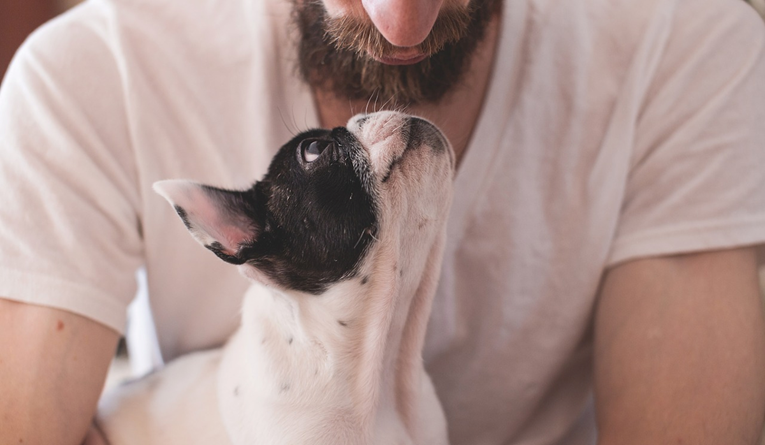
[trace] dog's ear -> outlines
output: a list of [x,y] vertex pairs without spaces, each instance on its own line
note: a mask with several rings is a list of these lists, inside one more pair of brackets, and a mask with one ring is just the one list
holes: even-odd
[[240,245],[253,243],[259,234],[261,225],[256,219],[251,195],[246,192],[225,190],[208,186],[185,180],[166,180],[153,183],[153,189],[171,204],[195,239],[222,259],[233,264],[243,264],[246,260],[238,256]]

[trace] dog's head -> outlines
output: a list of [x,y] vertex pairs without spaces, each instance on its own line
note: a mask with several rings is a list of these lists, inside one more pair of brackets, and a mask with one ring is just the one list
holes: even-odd
[[455,161],[451,147],[444,136],[435,126],[424,120],[395,112],[382,112],[352,117],[347,126],[326,130],[311,130],[297,135],[277,152],[265,177],[245,191],[226,190],[183,180],[159,181],[154,188],[171,203],[195,239],[226,262],[243,265],[245,274],[268,284],[311,294],[322,294],[331,284],[356,276],[375,245],[394,243],[398,252],[432,240],[443,226],[451,198],[451,185]]

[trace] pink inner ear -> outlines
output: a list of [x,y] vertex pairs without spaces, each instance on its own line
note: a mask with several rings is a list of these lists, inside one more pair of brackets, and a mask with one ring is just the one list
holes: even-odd
[[[182,206],[187,213],[187,217],[192,227],[198,225],[199,230],[205,233],[219,243],[224,246],[227,254],[234,255],[238,249],[238,246],[251,238],[250,234],[246,232],[242,226],[246,227],[246,222],[238,221],[226,212],[219,211],[219,207],[215,201],[208,199],[204,199],[194,203],[193,211],[186,207]],[[200,195],[206,195],[204,191],[200,191]]]
[[168,180],[155,183],[153,189],[176,207],[180,207],[185,213],[190,232],[198,242],[206,246],[211,245],[216,242],[222,245],[227,255],[235,255],[240,244],[252,239],[256,234],[248,219],[244,216],[230,211],[221,204],[214,193],[210,193],[198,183],[184,180]]

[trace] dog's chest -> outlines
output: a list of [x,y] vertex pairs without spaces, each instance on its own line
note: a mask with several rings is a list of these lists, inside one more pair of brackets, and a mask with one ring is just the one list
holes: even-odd
[[110,445],[145,445],[206,443],[223,445],[230,442],[217,408],[217,394],[216,377],[221,357],[221,350],[213,350],[188,355],[176,360],[162,370],[127,384],[110,393],[100,401],[95,423],[108,439]]
[[[218,375],[217,385],[220,414],[234,445],[245,444],[293,445],[301,443],[323,445],[401,445],[417,443],[440,444],[447,443],[439,432],[439,440],[414,442],[411,429],[404,425],[394,388],[396,363],[385,361],[382,369],[372,365],[375,361],[368,348],[362,346],[365,336],[381,346],[380,353],[385,354],[384,346],[402,342],[400,336],[384,342],[378,327],[403,324],[407,313],[396,313],[391,320],[371,315],[380,310],[372,304],[363,305],[364,300],[380,300],[369,296],[400,289],[388,286],[393,276],[375,276],[378,264],[371,260],[362,269],[360,276],[335,285],[323,295],[298,302],[271,289],[255,284],[248,291],[242,311],[242,326],[225,347]],[[424,386],[415,389],[418,407],[424,412],[442,413],[422,366],[414,366],[412,377]],[[443,430],[441,420],[431,425],[424,421],[417,428]],[[381,270],[393,272],[387,263]],[[370,258],[377,258],[374,251]]]

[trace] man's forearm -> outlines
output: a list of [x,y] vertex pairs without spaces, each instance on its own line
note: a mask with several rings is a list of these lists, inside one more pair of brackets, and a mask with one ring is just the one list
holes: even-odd
[[595,377],[600,445],[678,443],[697,444],[756,444],[759,440],[765,408],[765,324],[758,290],[755,256],[753,250],[737,250],[670,258],[641,260],[616,267],[605,280],[596,318],[596,350]]
[[0,298],[0,394],[0,417],[2,424],[0,431],[0,443],[10,443],[79,445],[85,436],[95,409],[118,337],[115,331],[86,318],[61,310],[12,302]]

